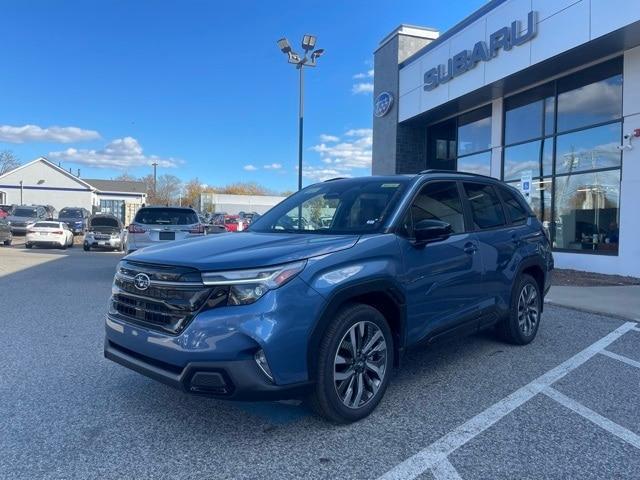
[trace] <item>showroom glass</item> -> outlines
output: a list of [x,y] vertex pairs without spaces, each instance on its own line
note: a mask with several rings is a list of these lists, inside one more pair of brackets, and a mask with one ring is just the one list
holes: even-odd
[[614,253],[618,251],[619,237],[619,214],[620,170],[598,171],[557,177],[555,192],[555,232],[554,243],[557,248],[584,250],[602,253]]
[[389,181],[357,179],[345,181],[320,183],[301,190],[274,207],[250,225],[249,230],[259,232],[280,233],[357,234],[378,232],[392,211],[411,177],[399,177]]
[[463,233],[465,230],[463,208],[456,182],[444,181],[442,182],[431,182],[424,186],[414,201],[404,220],[402,230],[408,237],[413,237],[413,226],[417,223],[423,220],[439,220],[447,223],[451,225],[453,233]]
[[474,227],[482,229],[493,228],[501,226],[506,223],[504,213],[501,202],[494,188],[490,185],[474,183],[468,183],[464,182],[464,189],[471,208]]
[[[503,166],[503,179],[520,189],[522,176],[532,175],[531,207],[544,224],[550,227],[554,249],[605,254],[617,254],[618,245],[617,236],[612,234],[605,243],[606,233],[586,225],[584,217],[591,216],[600,230],[605,220],[615,217],[617,225],[620,182],[621,152],[618,147],[622,142],[622,58],[617,58],[505,99]],[[615,188],[608,184],[605,191],[601,185],[602,171],[615,184]],[[571,199],[566,194],[575,184],[581,184]],[[606,213],[603,213],[602,198],[606,191]],[[582,241],[584,232],[585,239],[591,230],[592,242]],[[593,242],[594,233],[598,242]]]

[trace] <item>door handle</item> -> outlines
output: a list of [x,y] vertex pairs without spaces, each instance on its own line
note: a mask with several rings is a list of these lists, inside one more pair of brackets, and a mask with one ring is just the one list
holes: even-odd
[[474,254],[478,249],[476,245],[471,243],[469,243],[464,246],[463,251],[468,254]]

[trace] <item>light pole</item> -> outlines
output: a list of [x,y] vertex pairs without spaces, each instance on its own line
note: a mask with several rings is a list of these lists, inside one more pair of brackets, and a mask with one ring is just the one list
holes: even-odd
[[317,59],[324,53],[324,49],[318,49],[314,50],[316,42],[316,36],[306,34],[303,37],[301,45],[304,51],[304,56],[301,56],[292,50],[291,46],[286,38],[282,38],[277,41],[278,46],[283,53],[287,55],[288,63],[294,64],[299,71],[299,116],[298,161],[298,190],[302,189],[303,146],[303,123],[304,101],[304,77],[303,73],[304,67],[316,67]]
[[153,190],[154,202],[156,202],[157,194],[157,168],[158,164],[157,162],[153,162],[152,164],[153,168],[154,181],[153,186]]

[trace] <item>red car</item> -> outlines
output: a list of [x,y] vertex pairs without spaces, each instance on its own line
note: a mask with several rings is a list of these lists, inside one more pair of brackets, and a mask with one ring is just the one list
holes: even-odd
[[225,215],[223,220],[225,229],[230,232],[234,232],[246,230],[249,225],[248,221],[238,215]]

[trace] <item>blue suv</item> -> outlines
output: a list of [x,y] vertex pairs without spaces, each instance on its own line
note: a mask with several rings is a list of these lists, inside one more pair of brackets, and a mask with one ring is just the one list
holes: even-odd
[[378,404],[387,388],[392,370],[407,349],[440,339],[494,327],[507,342],[523,345],[533,341],[538,330],[553,263],[548,234],[517,190],[492,178],[455,172],[427,170],[418,175],[337,179],[309,186],[275,206],[243,232],[208,236],[148,247],[125,257],[118,265],[106,320],[105,356],[129,368],[187,392],[237,400],[275,399],[308,397],[317,412],[335,422],[352,422],[367,416]]

